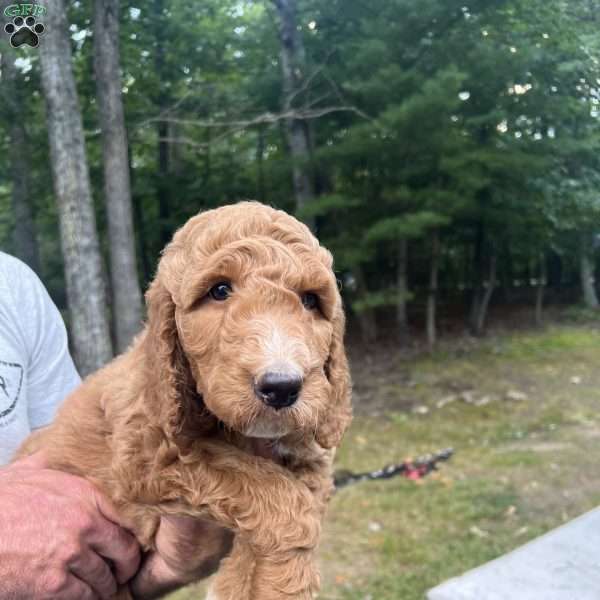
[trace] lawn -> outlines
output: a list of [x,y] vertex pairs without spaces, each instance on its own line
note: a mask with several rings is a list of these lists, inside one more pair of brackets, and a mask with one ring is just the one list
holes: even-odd
[[[418,483],[402,479],[361,483],[341,490],[332,500],[320,554],[323,579],[322,600],[423,600],[425,590],[447,578],[489,560],[570,519],[600,503],[600,477],[596,457],[600,431],[600,330],[592,326],[552,326],[541,332],[494,335],[482,341],[456,341],[432,355],[411,357],[387,352],[353,361],[356,418],[336,458],[339,469],[370,470],[386,464],[452,445],[457,454],[435,474]],[[204,584],[179,591],[171,600],[203,598]]]

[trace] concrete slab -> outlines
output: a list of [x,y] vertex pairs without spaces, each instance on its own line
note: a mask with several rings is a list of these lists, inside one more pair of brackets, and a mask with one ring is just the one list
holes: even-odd
[[462,575],[444,582],[427,593],[427,600],[600,600],[600,507],[520,547],[513,551]]

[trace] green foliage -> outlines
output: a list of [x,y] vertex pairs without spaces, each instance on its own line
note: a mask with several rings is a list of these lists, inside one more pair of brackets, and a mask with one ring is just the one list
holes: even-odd
[[408,214],[402,217],[394,217],[381,220],[376,223],[365,232],[365,241],[369,243],[402,239],[421,238],[428,229],[449,224],[449,218],[443,215],[437,214],[430,211],[422,211]]
[[[372,309],[388,306],[392,306],[396,304],[400,296],[399,292],[393,288],[389,288],[387,289],[370,293],[362,298],[356,300],[352,302],[352,306],[353,310],[359,313]],[[413,295],[409,292],[403,295],[403,299],[407,301],[413,299]]]
[[349,209],[360,205],[360,201],[355,198],[351,198],[338,194],[319,195],[315,200],[298,210],[296,214],[300,218],[304,219],[312,217],[321,217],[329,215],[334,212],[343,212]]
[[[457,295],[457,282],[477,287],[486,258],[495,253],[502,279],[527,278],[541,255],[562,261],[554,285],[575,281],[580,238],[600,231],[600,138],[597,127],[600,111],[597,16],[593,3],[556,0],[476,0],[467,6],[457,0],[380,0],[376,10],[360,0],[297,0],[298,24],[306,50],[305,87],[291,102],[294,109],[321,115],[306,119],[312,146],[309,168],[319,194],[297,216],[315,221],[319,238],[332,249],[339,274],[360,268],[364,276],[363,289],[348,294],[353,311],[370,310],[397,302],[398,240],[408,240],[410,299],[423,298],[433,234],[445,249],[439,289]],[[291,163],[281,114],[283,88],[275,11],[271,2],[144,0],[121,5],[121,56],[123,89],[130,148],[141,278],[149,279],[166,236],[199,210],[251,196],[294,213]],[[56,209],[52,195],[37,49],[21,54],[23,102],[32,149],[31,187],[45,280],[61,305],[64,295]],[[101,156],[92,68],[91,3],[69,5],[75,67],[103,248],[108,251],[102,196]],[[0,159],[0,200],[3,209],[0,243],[11,251],[10,174],[7,159]],[[166,123],[168,174],[159,174],[157,163],[160,120]],[[8,157],[8,122],[0,116],[0,152]],[[159,212],[158,195],[161,190],[168,195],[168,211]]]

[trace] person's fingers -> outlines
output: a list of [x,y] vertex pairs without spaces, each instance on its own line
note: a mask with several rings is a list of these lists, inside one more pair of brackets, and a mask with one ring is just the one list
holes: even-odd
[[111,560],[114,566],[115,575],[118,583],[123,584],[133,577],[139,568],[141,558],[139,545],[134,535],[118,524],[118,516],[114,507],[99,494],[95,494],[96,505],[99,511],[100,522],[90,542],[90,546],[100,555]]
[[124,584],[135,575],[139,567],[141,559],[139,546],[134,536],[122,528],[107,521],[106,523],[105,530],[91,546],[99,554],[112,562],[116,579],[119,584]]
[[75,560],[69,564],[70,571],[94,590],[94,592],[103,600],[109,600],[114,597],[117,591],[117,583],[114,575],[106,561],[100,556],[90,549],[89,551],[79,554]]
[[62,600],[100,600],[100,598],[86,582],[80,579],[74,574],[70,574],[64,586],[56,597]]

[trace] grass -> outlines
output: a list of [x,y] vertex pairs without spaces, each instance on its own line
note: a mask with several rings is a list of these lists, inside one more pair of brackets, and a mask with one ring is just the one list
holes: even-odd
[[[403,479],[360,483],[340,491],[331,503],[320,554],[323,583],[321,600],[422,600],[427,588],[508,551],[600,503],[600,474],[596,468],[595,453],[600,433],[600,332],[590,326],[552,326],[543,332],[502,335],[480,342],[449,346],[434,354],[414,359],[386,354],[384,368],[378,358],[358,361],[353,375],[358,383],[355,401],[357,416],[336,458],[339,468],[362,471],[447,446],[454,447],[457,455],[438,472],[417,484]],[[203,598],[203,585],[180,591],[171,600]],[[517,401],[505,399],[509,390],[525,393],[528,399]],[[469,399],[487,398],[487,404],[479,406],[460,400],[466,391]],[[437,402],[451,395],[457,399],[438,409]]]

